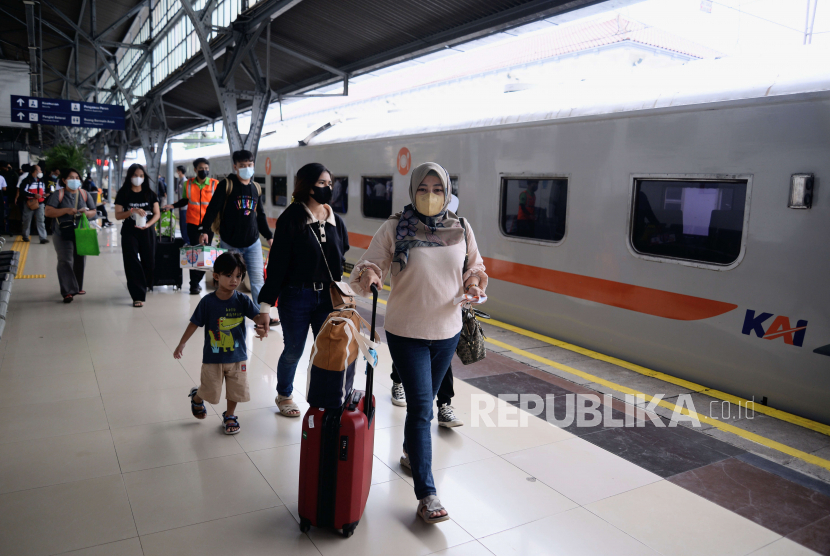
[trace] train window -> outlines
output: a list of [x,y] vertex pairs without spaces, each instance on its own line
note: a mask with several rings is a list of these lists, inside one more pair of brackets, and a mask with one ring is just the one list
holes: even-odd
[[556,242],[561,241],[565,234],[568,180],[564,178],[534,178],[530,179],[502,178],[501,222],[502,232],[509,236]]
[[452,194],[458,197],[458,188],[459,180],[458,176],[450,176],[451,188]]
[[331,206],[335,212],[342,214],[346,214],[348,210],[348,177],[332,177],[332,195]]
[[286,206],[288,198],[287,193],[287,178],[284,176],[271,176],[271,198],[273,206]]
[[640,254],[723,265],[728,265],[737,260],[741,249],[748,180],[716,180],[634,179],[633,222],[631,228],[631,242],[634,249]]
[[392,203],[393,181],[392,177],[363,177],[363,215],[369,218],[388,218],[392,213]]
[[262,192],[261,198],[262,202],[267,202],[267,195],[266,191],[267,185],[266,176],[254,176],[253,181],[259,184]]

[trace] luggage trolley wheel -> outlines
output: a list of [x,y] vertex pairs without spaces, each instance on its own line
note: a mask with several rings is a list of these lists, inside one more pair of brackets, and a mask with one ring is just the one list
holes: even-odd
[[301,518],[299,526],[301,532],[305,533],[309,531],[311,527],[311,523],[308,519],[304,518]]
[[350,524],[344,525],[343,530],[342,528],[342,533],[345,538],[348,538],[352,536],[359,522],[355,522]]

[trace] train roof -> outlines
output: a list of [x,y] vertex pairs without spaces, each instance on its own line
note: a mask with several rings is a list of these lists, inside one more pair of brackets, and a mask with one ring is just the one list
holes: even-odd
[[[262,138],[259,151],[295,148],[314,130],[328,123],[335,125],[310,140],[311,146],[404,136],[461,131],[483,128],[590,117],[613,117],[635,112],[663,109],[698,107],[724,102],[757,99],[780,99],[797,94],[830,91],[830,47],[814,45],[777,53],[742,55],[689,62],[680,66],[639,71],[625,70],[576,82],[539,84],[528,90],[504,93],[490,87],[471,87],[456,83],[409,94],[378,98],[283,122],[272,128],[273,134]],[[186,151],[189,158],[227,155],[227,145],[219,144]]]

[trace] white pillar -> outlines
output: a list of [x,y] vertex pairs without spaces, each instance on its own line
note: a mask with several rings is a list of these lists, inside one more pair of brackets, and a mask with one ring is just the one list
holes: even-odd
[[171,204],[178,200],[174,198],[174,181],[175,177],[174,173],[175,167],[173,159],[173,146],[171,141],[168,141],[167,146],[167,203]]

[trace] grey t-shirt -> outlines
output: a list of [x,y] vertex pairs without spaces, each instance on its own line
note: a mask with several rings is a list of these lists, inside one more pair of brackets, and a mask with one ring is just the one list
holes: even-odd
[[[77,207],[79,211],[85,209],[96,210],[95,200],[93,194],[86,192],[87,199],[85,204],[83,196],[80,191],[73,193],[66,189],[61,189],[51,194],[46,201],[46,205],[57,209],[64,208],[74,208],[76,204],[75,196],[80,194],[81,196],[77,201]],[[59,222],[71,221],[73,217],[70,215],[62,215],[56,219],[53,225],[53,231],[57,232]],[[60,200],[60,193],[63,193],[63,201]],[[80,218],[80,212],[75,218]]]

